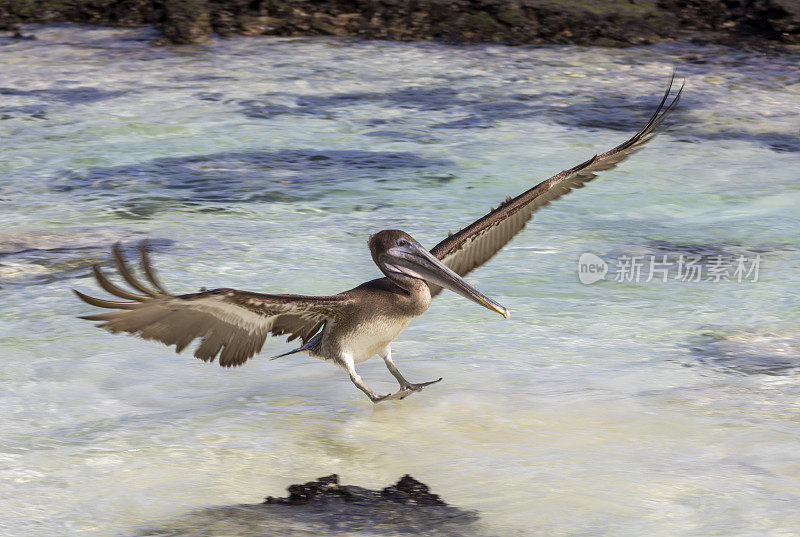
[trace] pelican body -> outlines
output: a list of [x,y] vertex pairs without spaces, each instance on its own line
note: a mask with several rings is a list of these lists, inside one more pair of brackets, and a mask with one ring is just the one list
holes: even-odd
[[[413,319],[427,311],[433,297],[443,289],[448,289],[507,318],[511,315],[507,309],[466,282],[464,276],[487,261],[524,228],[535,210],[594,179],[596,172],[612,168],[646,143],[678,102],[683,86],[679,89],[669,105],[665,107],[672,89],[674,74],[657,109],[646,124],[633,136],[618,146],[557,174],[514,198],[509,197],[495,209],[428,250],[408,234],[399,230],[383,230],[369,237],[369,247],[373,260],[384,276],[333,296],[267,294],[223,288],[175,296],[167,292],[157,278],[150,262],[146,242],[140,245],[141,267],[146,281],[137,278],[129,267],[118,243],[112,248],[118,273],[136,292],[121,287],[110,281],[97,265],[92,268],[100,287],[125,301],[112,301],[91,297],[75,289],[76,295],[89,304],[114,311],[80,317],[100,322],[99,326],[111,332],[125,332],[174,346],[178,354],[196,339],[201,340],[193,355],[207,363],[216,360],[224,367],[239,366],[259,352],[268,336],[288,336],[288,342],[298,338],[303,345],[274,358],[301,352],[337,365],[347,372],[352,382],[374,402],[403,398],[442,379],[413,384],[404,378],[392,360],[391,343]],[[379,355],[400,385],[398,392],[380,396],[369,388],[357,372],[355,365]]]

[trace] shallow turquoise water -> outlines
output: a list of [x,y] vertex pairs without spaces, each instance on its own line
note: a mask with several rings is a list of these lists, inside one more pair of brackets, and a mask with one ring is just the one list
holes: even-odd
[[[129,535],[153,526],[193,527],[192,509],[256,501],[295,482],[336,472],[348,483],[378,488],[409,472],[456,506],[479,510],[489,535],[735,536],[800,534],[800,420],[800,309],[797,300],[800,235],[800,64],[797,57],[679,44],[617,50],[571,47],[478,47],[308,39],[235,38],[204,47],[152,48],[145,30],[34,27],[38,40],[0,43],[0,380],[0,532],[5,535]],[[429,247],[503,199],[626,139],[651,113],[674,65],[688,83],[679,110],[661,135],[623,165],[540,212],[509,247],[468,279],[514,312],[509,322],[447,292],[396,340],[393,351],[401,369],[411,380],[445,380],[404,401],[373,407],[339,370],[302,355],[274,362],[259,357],[238,370],[222,370],[148,342],[106,334],[74,318],[87,312],[68,289],[95,290],[87,266],[107,257],[110,243],[150,237],[156,242],[155,262],[168,288],[179,293],[217,285],[272,292],[335,293],[378,275],[366,249],[367,236],[381,229],[400,227]],[[577,259],[585,251],[613,260],[624,255],[762,256],[758,282],[578,282]],[[363,377],[379,392],[395,388],[383,365],[376,359],[359,367]],[[240,528],[205,533],[195,528],[184,535],[251,535]],[[289,348],[277,338],[264,346],[267,357]]]

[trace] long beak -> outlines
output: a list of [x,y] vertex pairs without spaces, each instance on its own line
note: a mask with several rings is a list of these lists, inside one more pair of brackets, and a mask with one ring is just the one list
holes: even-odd
[[508,309],[481,293],[429,252],[416,244],[411,243],[407,246],[397,246],[390,249],[379,257],[388,270],[415,277],[450,290],[470,300],[502,315],[506,318],[510,318],[510,313]]

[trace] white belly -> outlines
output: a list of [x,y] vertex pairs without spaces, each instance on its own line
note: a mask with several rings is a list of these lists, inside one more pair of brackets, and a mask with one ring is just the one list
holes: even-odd
[[380,353],[389,345],[392,340],[398,336],[411,320],[411,318],[400,319],[392,318],[378,318],[373,321],[359,325],[356,333],[351,333],[346,340],[346,346],[344,350],[350,353],[356,363],[364,362],[373,356]]

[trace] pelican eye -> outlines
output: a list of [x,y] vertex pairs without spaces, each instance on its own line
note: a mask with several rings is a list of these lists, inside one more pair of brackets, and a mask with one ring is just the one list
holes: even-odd
[[410,242],[408,240],[404,239],[398,239],[397,241],[397,245],[405,247],[406,246],[410,246]]

